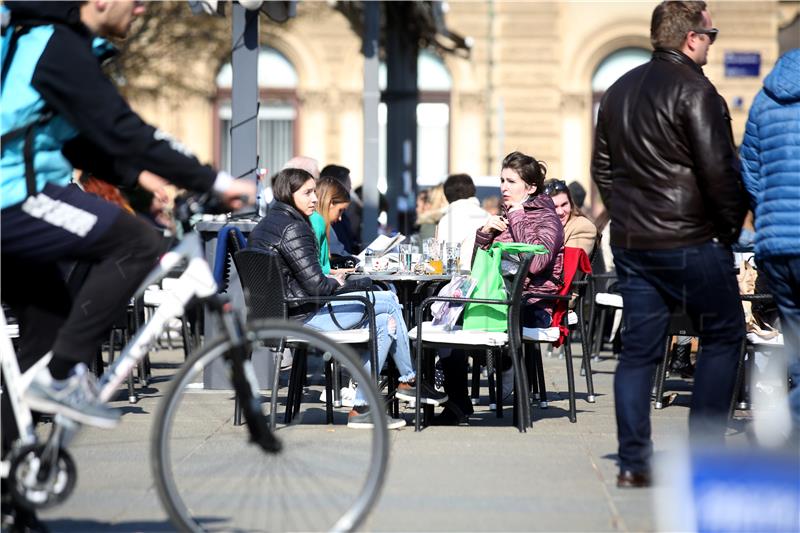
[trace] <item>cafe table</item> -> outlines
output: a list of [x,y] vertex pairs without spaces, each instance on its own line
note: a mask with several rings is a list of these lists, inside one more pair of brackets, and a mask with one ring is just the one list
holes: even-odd
[[377,272],[351,274],[348,278],[356,279],[361,278],[368,278],[376,282],[386,283],[390,283],[396,287],[398,299],[403,307],[403,317],[408,328],[414,327],[414,297],[431,284],[446,282],[452,279],[452,275],[446,274],[418,274],[411,272]]

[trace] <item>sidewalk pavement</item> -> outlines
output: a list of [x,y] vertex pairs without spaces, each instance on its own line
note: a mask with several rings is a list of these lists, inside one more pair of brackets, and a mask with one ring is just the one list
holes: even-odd
[[[381,499],[362,529],[369,531],[651,531],[656,529],[653,489],[616,489],[616,440],[612,386],[616,361],[610,357],[593,365],[597,403],[586,403],[585,380],[578,375],[580,346],[574,343],[578,416],[576,425],[568,421],[565,361],[556,357],[544,358],[550,405],[547,411],[533,407],[534,426],[522,435],[511,424],[511,408],[501,420],[488,410],[486,389],[469,427],[430,427],[419,433],[413,432],[413,409],[402,412],[410,426],[390,433],[391,453],[389,472]],[[108,431],[85,428],[70,447],[79,469],[78,485],[70,499],[63,505],[39,514],[53,531],[173,531],[158,499],[150,471],[149,444],[153,414],[175,365],[162,362],[183,360],[181,351],[162,351],[153,354],[155,380],[141,392],[139,403],[130,406],[122,393],[116,404],[126,412],[118,429]],[[668,380],[669,392],[678,391],[678,397],[665,409],[652,412],[656,456],[664,451],[671,439],[686,434],[691,383],[678,380]],[[743,432],[730,429],[731,439],[743,439]],[[325,425],[311,431],[326,432]]]

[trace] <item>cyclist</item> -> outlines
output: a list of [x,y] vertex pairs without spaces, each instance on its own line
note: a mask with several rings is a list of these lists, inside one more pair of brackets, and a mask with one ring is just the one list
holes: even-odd
[[[113,183],[129,186],[136,183],[155,191],[165,183],[153,174],[168,177],[175,185],[198,191],[216,191],[233,210],[242,207],[242,197],[255,197],[255,183],[235,179],[202,164],[184,147],[147,123],[134,113],[102,71],[99,63],[113,50],[106,37],[125,38],[134,19],[145,11],[145,2],[93,0],[84,2],[48,2],[6,1],[2,42],[2,95],[1,100],[2,152],[0,185],[2,273],[2,297],[19,319],[21,339],[18,357],[23,370],[49,351],[53,355],[48,367],[37,373],[25,396],[31,407],[42,412],[59,413],[84,423],[107,427],[115,424],[120,413],[99,402],[84,365],[94,356],[101,338],[155,262],[161,250],[159,235],[145,222],[100,199],[68,186],[75,166]],[[71,301],[55,262],[64,259],[94,262],[91,272],[75,298]],[[16,432],[4,414],[3,449]]]

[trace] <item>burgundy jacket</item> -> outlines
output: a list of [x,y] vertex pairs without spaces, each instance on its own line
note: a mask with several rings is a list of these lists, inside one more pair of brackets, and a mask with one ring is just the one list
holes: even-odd
[[[509,223],[508,228],[501,233],[494,231],[487,233],[478,228],[475,244],[483,249],[488,249],[494,241],[505,242],[513,242],[544,245],[549,254],[534,255],[529,274],[523,286],[523,297],[529,303],[534,303],[539,300],[525,297],[529,293],[558,294],[561,287],[564,255],[564,234],[563,227],[556,213],[552,199],[547,194],[539,194],[523,204],[523,209],[509,213],[503,208],[504,213]],[[555,302],[548,302],[542,306],[552,312]]]

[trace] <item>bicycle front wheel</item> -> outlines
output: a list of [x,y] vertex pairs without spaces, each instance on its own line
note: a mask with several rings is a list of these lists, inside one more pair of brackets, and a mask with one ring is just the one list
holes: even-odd
[[[379,496],[388,463],[388,435],[382,409],[383,403],[361,359],[350,349],[298,324],[270,321],[250,324],[248,336],[258,350],[254,351],[254,358],[273,353],[262,346],[276,346],[281,339],[308,349],[303,405],[292,422],[278,424],[274,432],[282,444],[280,452],[271,453],[250,442],[247,425],[234,426],[234,396],[231,378],[220,386],[219,372],[230,377],[230,361],[226,356],[231,349],[230,341],[224,339],[212,342],[189,358],[177,374],[169,391],[160,404],[152,444],[154,474],[159,494],[173,523],[181,529],[200,531],[349,531],[360,525]],[[319,395],[324,389],[324,366],[327,361],[335,362],[359,384],[372,408],[373,429],[350,429],[346,427],[347,409],[334,412],[334,425],[326,425],[324,402],[320,402]],[[217,391],[203,387],[204,375],[217,368]],[[272,383],[259,383],[263,403],[269,404],[267,391]],[[284,422],[283,413],[279,413],[278,422]]]

